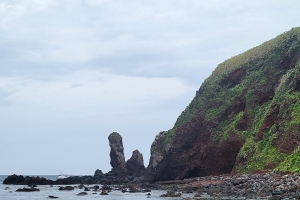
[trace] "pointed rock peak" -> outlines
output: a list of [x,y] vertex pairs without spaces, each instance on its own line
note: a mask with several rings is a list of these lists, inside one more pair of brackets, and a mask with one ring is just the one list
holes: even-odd
[[145,170],[146,170],[144,165],[143,156],[138,150],[134,150],[132,154],[132,157],[127,161],[126,166],[128,173],[128,175],[135,177],[143,176],[145,174]]

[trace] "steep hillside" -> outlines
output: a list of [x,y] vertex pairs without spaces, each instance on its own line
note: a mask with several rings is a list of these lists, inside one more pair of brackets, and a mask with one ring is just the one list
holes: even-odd
[[173,128],[168,131],[159,133],[151,147],[151,156],[149,165],[147,169],[149,181],[153,181],[185,178],[197,176],[214,175],[235,172],[242,173],[260,170],[270,170],[275,168],[282,171],[300,172],[300,61],[300,28],[294,28],[277,37],[226,61],[218,65],[212,75],[206,79],[197,92],[195,97],[178,118]]

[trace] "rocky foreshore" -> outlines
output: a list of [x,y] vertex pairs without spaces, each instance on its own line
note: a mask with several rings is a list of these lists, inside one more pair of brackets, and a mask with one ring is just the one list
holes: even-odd
[[[137,179],[132,181],[126,180],[121,181],[116,179],[114,182],[110,182],[111,185],[120,185],[116,187],[124,192],[151,192],[151,190],[164,190],[167,192],[161,197],[180,197],[182,193],[190,193],[190,199],[226,199],[230,198],[243,199],[293,199],[300,200],[300,174],[287,174],[276,172],[271,172],[269,173],[237,175],[228,175],[212,176],[191,178],[182,180],[174,180],[152,183],[147,182],[142,178],[137,181]],[[76,177],[62,180],[53,181],[37,177],[25,177],[13,175],[6,178],[3,184],[18,184],[22,185],[43,184],[55,185],[70,184],[98,184],[105,185],[106,181],[98,181],[94,182],[95,179],[91,176]]]
[[254,199],[260,198],[267,199],[300,199],[300,174],[287,174],[275,172],[268,173],[253,174],[237,175],[224,175],[216,176],[200,177],[181,180],[158,182],[156,184],[169,186],[172,185],[180,192],[195,193],[194,197],[201,197],[203,194],[208,195],[213,199],[223,199],[227,197],[235,198]]

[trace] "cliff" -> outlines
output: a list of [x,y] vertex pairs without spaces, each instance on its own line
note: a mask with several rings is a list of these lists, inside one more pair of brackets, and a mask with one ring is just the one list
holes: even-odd
[[300,28],[294,28],[277,37],[228,60],[220,64],[203,83],[194,98],[178,118],[173,128],[157,135],[151,147],[151,155],[147,173],[150,181],[181,179],[191,177],[232,173],[242,173],[276,169],[280,171],[300,172],[300,65],[299,61],[300,55]]

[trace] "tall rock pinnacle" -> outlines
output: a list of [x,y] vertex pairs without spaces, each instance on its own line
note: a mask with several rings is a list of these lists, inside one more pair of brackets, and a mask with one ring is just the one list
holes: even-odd
[[127,175],[126,162],[125,163],[124,150],[122,140],[122,138],[120,134],[116,132],[114,132],[110,134],[108,138],[110,147],[111,147],[110,156],[111,160],[110,163],[112,167],[112,172],[116,174],[119,178],[128,176]]

